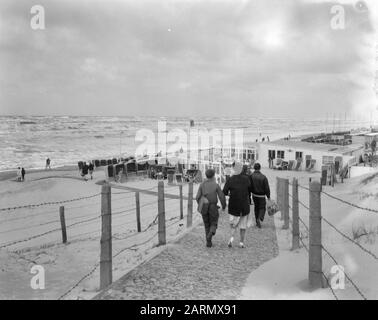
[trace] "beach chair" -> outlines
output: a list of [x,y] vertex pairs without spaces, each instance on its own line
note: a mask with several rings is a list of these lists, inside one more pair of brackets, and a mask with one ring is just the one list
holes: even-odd
[[115,182],[122,182],[122,177],[124,174],[124,165],[122,164],[118,164],[113,166],[114,170],[114,174]]
[[137,165],[135,161],[131,160],[130,161],[126,163],[126,166],[127,174],[133,173],[137,174]]
[[188,179],[190,180],[194,180],[195,177],[198,171],[199,170],[194,169],[191,169],[187,170],[186,174]]
[[183,177],[181,173],[175,175],[176,183],[177,184],[183,184]]
[[294,170],[296,171],[300,171],[299,170],[302,164],[302,159],[300,158],[298,158],[296,163],[295,168]]
[[348,172],[349,170],[348,165],[345,165],[340,171],[339,175],[342,182],[343,182],[344,179],[348,177]]
[[294,159],[293,161],[292,159],[290,162],[289,160],[288,169],[290,171],[292,171],[294,167],[295,163]]
[[273,166],[272,168],[276,170],[277,169],[278,169],[282,162],[282,159],[275,159],[275,163],[274,161]]
[[203,179],[202,172],[199,170],[198,169],[196,174],[195,174],[193,182],[196,183],[202,183]]
[[147,175],[148,171],[148,168],[149,166],[147,162],[143,162],[145,163],[137,163],[137,174]]
[[168,184],[170,185],[174,184],[175,181],[174,180],[175,170],[169,169],[168,171],[167,169],[167,174]]
[[115,175],[114,169],[113,165],[110,165],[105,167],[105,177],[107,181],[114,181]]
[[106,166],[107,164],[107,160],[100,160],[100,166]]
[[309,166],[305,169],[310,172],[311,170],[312,172],[314,168],[316,163],[316,160],[311,160]]

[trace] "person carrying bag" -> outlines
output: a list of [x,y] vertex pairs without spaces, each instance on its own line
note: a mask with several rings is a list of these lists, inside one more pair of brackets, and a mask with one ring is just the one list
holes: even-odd
[[206,179],[200,186],[197,193],[196,199],[198,206],[197,210],[202,216],[204,224],[206,237],[206,247],[212,247],[212,238],[216,233],[218,225],[219,213],[217,204],[219,199],[221,203],[223,211],[226,207],[226,200],[224,195],[220,187],[215,180],[215,171],[212,169],[208,169],[206,172]]

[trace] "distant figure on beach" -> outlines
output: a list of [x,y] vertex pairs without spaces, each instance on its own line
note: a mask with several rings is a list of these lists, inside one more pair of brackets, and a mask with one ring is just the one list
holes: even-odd
[[270,199],[270,189],[268,180],[266,176],[261,173],[261,166],[258,162],[254,166],[254,171],[251,176],[252,183],[251,188],[252,192],[252,196],[254,204],[254,210],[256,222],[256,226],[261,229],[261,224],[264,220],[266,209],[266,198]]
[[46,161],[46,165],[45,170],[50,169],[51,169],[51,162],[50,158],[47,158]]
[[234,174],[226,183],[224,187],[223,192],[225,196],[229,196],[228,211],[230,219],[231,232],[231,236],[228,245],[231,248],[233,244],[235,233],[238,227],[240,230],[240,241],[239,245],[241,248],[245,248],[244,242],[250,210],[249,195],[251,185],[250,180],[247,176],[242,174],[243,165],[240,163],[235,163],[234,168]]
[[196,198],[197,203],[200,204],[201,198],[204,197],[207,199],[208,203],[203,203],[201,213],[205,228],[206,240],[206,247],[212,247],[212,238],[216,233],[218,225],[219,213],[217,204],[219,197],[222,207],[223,211],[226,207],[226,200],[224,195],[220,187],[215,180],[215,173],[214,169],[208,169],[205,173],[207,179],[201,184],[198,190]]
[[26,172],[24,168],[22,166],[21,173],[21,180],[24,181],[25,180],[25,176]]
[[89,164],[88,168],[89,172],[89,174],[92,181],[93,179],[93,175],[94,167],[93,162],[90,161]]
[[21,182],[22,180],[22,176],[21,167],[18,167],[17,172],[17,181]]

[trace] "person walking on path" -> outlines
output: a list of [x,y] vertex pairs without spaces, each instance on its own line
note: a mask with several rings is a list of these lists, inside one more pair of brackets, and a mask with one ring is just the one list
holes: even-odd
[[25,176],[26,172],[24,168],[22,166],[21,173],[21,181],[24,181],[25,180]]
[[50,158],[47,158],[46,161],[46,165],[45,170],[50,169],[51,169],[51,162]]
[[251,188],[252,192],[252,196],[254,204],[254,210],[256,222],[256,226],[261,229],[261,224],[264,220],[266,209],[266,198],[270,199],[270,189],[268,180],[266,176],[261,173],[261,166],[258,162],[254,166],[254,171],[251,176],[252,183]]
[[196,198],[197,203],[200,204],[201,198],[205,197],[209,203],[205,204],[203,202],[201,213],[203,220],[205,228],[206,240],[206,247],[212,247],[212,238],[216,233],[218,225],[219,213],[217,204],[219,199],[222,206],[222,210],[225,210],[226,206],[226,200],[224,194],[219,186],[216,182],[215,177],[215,173],[214,169],[208,169],[205,174],[207,179],[201,184],[198,190]]
[[250,210],[249,194],[251,185],[250,180],[248,176],[242,173],[243,165],[240,163],[235,163],[234,168],[234,173],[226,183],[224,187],[223,192],[226,196],[229,196],[228,211],[230,219],[231,233],[231,237],[228,243],[228,247],[232,247],[236,230],[239,226],[240,232],[240,242],[239,246],[244,249],[244,242]]

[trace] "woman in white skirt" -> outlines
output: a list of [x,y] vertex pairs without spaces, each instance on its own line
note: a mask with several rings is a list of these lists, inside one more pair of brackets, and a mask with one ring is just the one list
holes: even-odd
[[226,183],[223,190],[225,196],[229,196],[228,211],[230,219],[231,232],[231,236],[227,246],[232,247],[235,235],[237,228],[241,229],[240,230],[240,241],[239,246],[243,248],[245,247],[244,242],[246,230],[248,226],[250,211],[250,204],[249,195],[251,187],[250,178],[246,175],[242,174],[243,166],[241,163],[235,163],[234,168],[234,173]]

